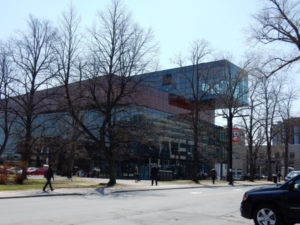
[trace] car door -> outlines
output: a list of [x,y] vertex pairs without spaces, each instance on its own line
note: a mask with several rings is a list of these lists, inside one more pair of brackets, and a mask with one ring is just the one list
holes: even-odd
[[300,178],[293,182],[293,190],[290,190],[287,194],[287,203],[289,218],[298,220],[296,221],[299,222],[300,222]]

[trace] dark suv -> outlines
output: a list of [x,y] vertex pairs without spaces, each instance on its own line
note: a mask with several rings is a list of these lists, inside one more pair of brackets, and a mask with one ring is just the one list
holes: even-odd
[[300,222],[300,174],[285,183],[281,185],[269,187],[264,187],[253,189],[248,191],[244,194],[243,199],[240,210],[243,217],[250,219],[254,219],[256,225],[292,225]]

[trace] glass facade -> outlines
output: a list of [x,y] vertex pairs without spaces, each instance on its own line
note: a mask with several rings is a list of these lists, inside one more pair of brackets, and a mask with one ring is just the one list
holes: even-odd
[[240,68],[230,62],[225,60],[210,62],[197,65],[189,66],[161,71],[140,75],[144,83],[146,84],[175,95],[190,99],[213,100],[218,98],[222,95],[227,94],[230,89],[234,90],[234,96],[237,98],[241,105],[246,105],[248,102],[248,96],[247,92],[248,86],[248,78]]
[[[223,79],[226,73],[230,73],[233,77],[239,72],[239,68],[226,61],[220,61],[174,69],[139,75],[144,80],[141,87],[119,106],[114,108],[113,115],[113,120],[116,125],[114,131],[121,139],[121,133],[129,143],[124,144],[121,140],[118,149],[122,152],[118,157],[118,177],[124,177],[129,176],[131,169],[138,165],[141,170],[142,178],[149,178],[149,169],[153,163],[159,164],[161,169],[170,170],[174,173],[175,178],[190,178],[193,160],[194,139],[193,134],[193,122],[191,116],[191,100],[195,97],[194,89],[200,90],[197,93],[202,101],[215,100],[226,88],[228,80]],[[200,128],[199,137],[200,142],[197,148],[201,153],[201,168],[208,170],[216,163],[223,162],[226,156],[224,144],[226,139],[225,129],[213,124],[214,108],[210,108],[204,112],[201,112],[199,124]],[[68,112],[55,111],[38,115],[35,124],[34,136],[42,140],[38,148],[45,144],[45,137],[52,138],[59,147],[64,145],[74,131],[74,122]],[[86,167],[97,164],[104,168],[106,164],[104,155],[86,135],[82,134],[75,140],[89,153],[83,155],[88,162]],[[81,120],[95,136],[99,135],[99,131],[103,122],[103,115],[101,111],[90,108],[79,111]],[[10,138],[6,154],[17,153],[19,136],[13,134]],[[239,87],[238,91],[243,92],[247,87],[247,80],[243,80]],[[19,127],[17,122],[13,128],[13,133],[19,133]],[[241,104],[246,104],[246,95],[242,94]],[[124,129],[123,124],[133,126]],[[78,166],[86,164],[77,161]],[[229,70],[225,70],[229,64]]]

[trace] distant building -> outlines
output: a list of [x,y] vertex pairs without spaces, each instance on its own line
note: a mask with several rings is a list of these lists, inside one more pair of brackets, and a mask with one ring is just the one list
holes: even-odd
[[233,173],[235,178],[238,179],[242,178],[245,175],[247,175],[247,150],[245,144],[245,134],[243,130],[239,128],[233,128]]
[[275,148],[275,154],[276,154],[274,158],[278,161],[279,161],[280,158],[280,162],[278,162],[280,168],[284,166],[284,147],[286,135],[286,131],[289,131],[288,135],[289,155],[289,167],[293,167],[296,170],[300,170],[300,138],[299,140],[300,132],[300,117],[295,117],[288,120],[285,120],[276,124],[275,128],[274,129],[275,134],[276,134],[273,140],[273,145]]
[[[233,166],[232,170],[234,178],[235,179],[240,179],[244,176],[247,175],[247,150],[245,144],[245,137],[244,130],[239,128],[233,128],[232,132],[233,150],[232,158]],[[227,174],[227,151],[223,153],[226,154],[224,157],[225,161],[221,163],[217,162],[215,165],[215,168],[217,171],[219,177],[225,179]],[[226,149],[226,142],[224,142],[224,149]]]
[[[288,156],[288,167],[292,168],[296,170],[300,170],[300,144],[299,140],[300,130],[300,117],[297,117],[279,122],[275,125],[273,131],[275,135],[272,141],[271,164],[272,174],[276,174],[279,172],[284,175],[284,167],[285,147],[286,129],[289,133],[288,144],[289,151]],[[267,150],[266,146],[261,146],[259,153],[258,151],[258,156],[257,163],[258,169],[257,174],[267,176]]]

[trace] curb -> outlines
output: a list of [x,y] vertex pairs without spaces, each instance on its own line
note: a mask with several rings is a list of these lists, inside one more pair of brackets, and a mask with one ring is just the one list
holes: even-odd
[[45,197],[63,196],[82,196],[85,194],[75,193],[60,193],[62,194],[57,194],[41,195],[34,195],[14,196],[0,197],[0,199],[13,199],[26,198],[30,198]]
[[[109,191],[105,194],[115,194],[122,193],[139,192],[154,191],[173,190],[177,190],[175,189],[182,190],[186,189],[207,188],[222,188],[243,187],[254,187],[266,185],[272,185],[270,184],[237,184],[232,186],[230,185],[224,185],[220,186],[216,185],[216,186],[213,185],[199,184],[199,186],[174,187],[158,188],[152,189],[154,188],[144,189],[133,189],[117,190],[113,190],[105,189]],[[54,194],[35,194],[37,195],[31,194],[32,195],[6,196],[0,197],[0,199],[9,199],[30,198],[44,197],[71,196],[83,196],[88,195],[90,194],[82,193],[58,193]]]
[[132,192],[137,192],[154,191],[170,190],[181,189],[188,189],[205,188],[224,188],[241,187],[254,187],[266,185],[270,185],[268,184],[239,184],[231,186],[232,185],[224,186],[217,186],[207,185],[203,185],[199,184],[202,186],[192,187],[174,187],[164,188],[146,189],[141,189],[121,190],[111,191],[110,194]]

